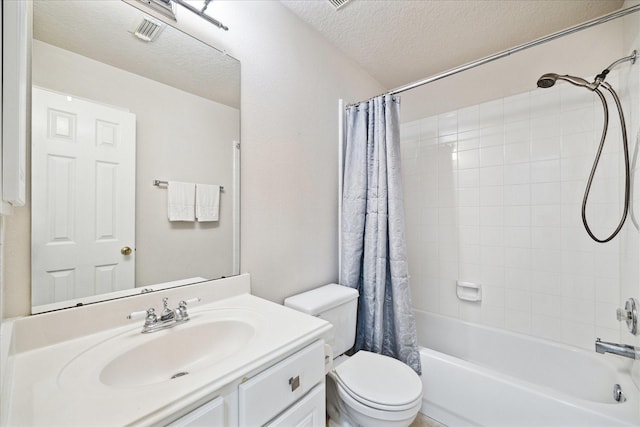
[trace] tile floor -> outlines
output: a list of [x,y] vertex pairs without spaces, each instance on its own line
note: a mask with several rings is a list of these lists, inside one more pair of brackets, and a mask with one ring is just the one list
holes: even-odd
[[410,426],[411,427],[448,427],[443,424],[442,424],[435,420],[426,416],[421,413],[419,413],[417,417],[414,421]]

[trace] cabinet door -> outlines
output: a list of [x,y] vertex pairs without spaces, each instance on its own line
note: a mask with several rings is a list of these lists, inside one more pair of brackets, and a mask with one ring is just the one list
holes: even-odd
[[320,340],[313,343],[272,367],[262,372],[239,386],[239,425],[251,427],[263,425],[303,397],[318,384],[324,381],[324,342]]
[[326,419],[325,410],[325,385],[322,383],[313,388],[308,394],[293,405],[279,416],[266,425],[269,427],[320,427],[325,426]]
[[167,427],[222,427],[224,424],[224,399],[220,396],[194,410],[168,425]]

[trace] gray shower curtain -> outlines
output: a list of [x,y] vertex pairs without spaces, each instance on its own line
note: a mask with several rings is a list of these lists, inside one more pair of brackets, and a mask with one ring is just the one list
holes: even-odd
[[366,350],[390,356],[402,361],[421,374],[421,367],[409,287],[400,165],[399,134],[399,97],[384,95],[348,108],[346,140],[344,148],[341,272],[342,284],[359,290],[358,321],[356,340],[356,350]]

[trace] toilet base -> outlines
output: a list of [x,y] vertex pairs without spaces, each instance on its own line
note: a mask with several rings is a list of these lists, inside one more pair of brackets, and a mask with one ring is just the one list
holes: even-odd
[[391,420],[374,418],[355,410],[347,405],[340,396],[337,387],[338,387],[331,375],[327,375],[326,379],[327,395],[327,411],[329,418],[329,427],[407,427],[413,422],[417,415],[419,410],[419,406],[413,411],[405,411],[407,417],[399,417],[402,419],[397,419]]

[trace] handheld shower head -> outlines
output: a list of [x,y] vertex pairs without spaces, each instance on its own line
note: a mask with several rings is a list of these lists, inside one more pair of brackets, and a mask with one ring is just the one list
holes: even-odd
[[597,88],[598,84],[594,83],[590,83],[582,78],[568,75],[560,75],[553,73],[548,73],[543,75],[539,78],[537,82],[537,86],[541,88],[547,88],[551,87],[555,84],[557,80],[563,80],[577,86],[584,87],[588,89],[593,91]]
[[[619,97],[610,85],[604,81],[609,72],[616,66],[624,62],[628,62],[635,63],[638,56],[638,52],[634,50],[631,55],[617,60],[595,77],[594,81],[590,83],[582,78],[568,75],[560,75],[553,73],[549,73],[542,75],[538,80],[536,85],[540,88],[548,88],[554,86],[558,80],[563,80],[577,86],[586,88],[598,95],[603,105],[604,121],[603,129],[598,149],[584,193],[581,212],[583,224],[587,232],[592,239],[600,243],[606,243],[613,239],[619,232],[622,228],[626,219],[629,210],[630,192],[631,182],[630,177],[629,154],[625,122],[621,104]],[[603,88],[611,94],[616,104],[620,120],[625,167],[625,191],[623,212],[617,227],[612,234],[603,239],[596,237],[592,232],[587,220],[586,213],[587,202],[590,192],[596,170],[599,164],[601,155],[606,138],[608,126],[608,104],[603,93],[599,88]]]
[[563,80],[580,87],[584,87],[592,91],[596,90],[600,84],[604,82],[605,78],[612,69],[619,64],[627,62],[635,63],[638,56],[638,51],[634,50],[631,55],[617,60],[599,74],[596,77],[594,81],[590,83],[582,78],[568,75],[560,75],[553,73],[549,73],[542,75],[538,80],[536,85],[540,88],[548,88],[554,86],[557,80]]
[[548,88],[553,86],[556,82],[559,76],[560,75],[552,73],[548,73],[543,75],[539,78],[537,82],[537,86],[540,88]]

